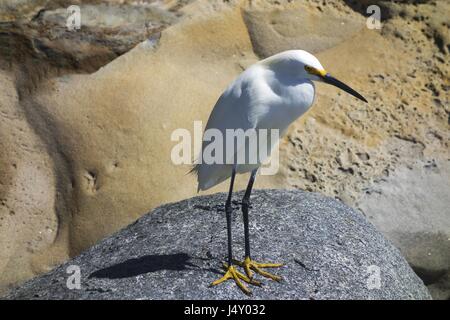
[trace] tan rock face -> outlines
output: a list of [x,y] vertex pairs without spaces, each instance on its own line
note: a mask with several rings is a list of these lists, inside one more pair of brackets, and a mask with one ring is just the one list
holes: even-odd
[[[159,40],[145,41],[108,64],[89,74],[67,74],[74,66],[55,69],[56,63],[36,64],[39,55],[32,54],[20,65],[13,64],[0,73],[7,90],[0,96],[2,145],[0,186],[1,238],[1,284],[3,288],[39,273],[70,255],[75,255],[160,204],[190,197],[197,193],[194,177],[186,174],[190,166],[175,166],[170,157],[175,141],[170,141],[174,129],[185,128],[192,132],[194,120],[206,121],[212,107],[228,83],[246,67],[262,57],[287,49],[300,48],[315,52],[328,71],[363,94],[370,101],[366,105],[329,86],[317,84],[318,94],[314,108],[293,125],[281,144],[281,171],[276,175],[257,179],[256,188],[271,187],[300,188],[324,193],[363,208],[359,200],[373,182],[384,178],[395,168],[433,159],[449,159],[448,46],[442,31],[436,31],[439,39],[436,43],[434,18],[448,6],[443,0],[434,4],[382,6],[383,12],[389,13],[381,30],[368,30],[361,9],[339,1],[308,1],[304,3],[284,1],[237,1],[226,3],[219,1],[196,1],[177,9],[180,21],[163,31]],[[59,8],[54,7],[42,21],[57,21],[52,16]],[[239,177],[238,188],[245,186],[247,177]],[[224,191],[228,185],[222,184],[209,192]],[[169,8],[177,7],[172,2],[165,2]],[[48,48],[62,42],[48,42]]]
[[267,1],[256,1],[243,10],[243,16],[248,28],[255,53],[261,57],[267,57],[282,51],[294,48],[301,48],[313,54],[330,48],[355,35],[365,27],[364,18],[359,15],[351,14],[351,9],[342,5],[337,7],[297,1],[285,2],[281,5]]
[[68,257],[66,248],[53,247],[60,250],[53,250],[46,252],[47,256],[42,264],[40,252],[45,251],[58,239],[59,224],[54,208],[56,192],[56,185],[52,162],[46,151],[46,146],[29,124],[26,113],[20,105],[15,87],[15,77],[8,72],[0,72],[0,85],[5,92],[0,96],[0,165],[0,239],[1,247],[0,256],[1,282],[2,286],[24,280],[38,273],[48,271],[47,267],[52,264]]

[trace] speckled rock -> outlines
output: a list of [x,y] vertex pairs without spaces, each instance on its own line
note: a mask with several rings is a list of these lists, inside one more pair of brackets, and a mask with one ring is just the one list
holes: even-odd
[[[271,190],[254,192],[250,217],[251,239],[254,260],[284,262],[285,266],[275,271],[284,278],[280,283],[264,280],[262,287],[253,287],[253,298],[260,299],[429,299],[430,295],[424,285],[397,250],[359,213],[340,202],[318,194],[299,191]],[[208,287],[210,283],[221,275],[220,267],[226,253],[226,232],[223,205],[225,194],[217,194],[193,198],[176,203],[165,205],[144,216],[131,225],[108,238],[49,273],[29,281],[9,293],[5,298],[12,299],[226,299],[242,299],[247,297],[232,283],[228,282],[216,287]],[[243,255],[243,233],[239,201],[240,194],[235,196],[233,222],[235,257],[241,259]],[[71,265],[79,266],[81,275],[80,289],[67,289],[68,269]],[[379,288],[375,279],[378,268],[380,277]]]

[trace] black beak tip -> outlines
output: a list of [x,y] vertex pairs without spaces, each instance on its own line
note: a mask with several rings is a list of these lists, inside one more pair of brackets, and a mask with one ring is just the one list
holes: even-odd
[[369,103],[368,102],[363,96],[347,85],[340,81],[335,78],[328,73],[327,74],[323,76],[323,78],[324,82],[330,84],[339,88],[359,99],[365,102],[365,103]]

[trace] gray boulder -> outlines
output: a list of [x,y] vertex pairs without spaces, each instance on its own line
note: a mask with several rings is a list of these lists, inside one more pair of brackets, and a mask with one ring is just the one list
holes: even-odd
[[[254,299],[431,299],[427,289],[395,247],[390,243],[359,213],[340,202],[318,194],[299,191],[273,190],[254,191],[250,216],[251,239],[253,258],[258,261],[284,262],[285,266],[273,272],[283,276],[283,281],[279,283],[264,279],[261,287],[251,286]],[[29,281],[8,293],[6,299],[248,299],[230,280],[216,287],[208,287],[211,282],[221,276],[221,264],[226,254],[226,226],[223,206],[225,194],[218,194],[198,197],[159,207],[119,232],[104,240],[72,260],[58,267],[49,273]],[[239,200],[243,193],[235,194],[233,223],[234,247],[235,258],[243,259],[243,228]],[[78,267],[81,275],[80,289],[68,289],[67,284],[76,285],[73,273]]]

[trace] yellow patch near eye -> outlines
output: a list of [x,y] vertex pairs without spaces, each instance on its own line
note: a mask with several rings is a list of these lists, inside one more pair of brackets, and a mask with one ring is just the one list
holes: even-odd
[[322,77],[326,75],[328,73],[324,70],[319,70],[313,67],[306,65],[305,68],[306,71],[311,74],[319,76],[323,76]]

